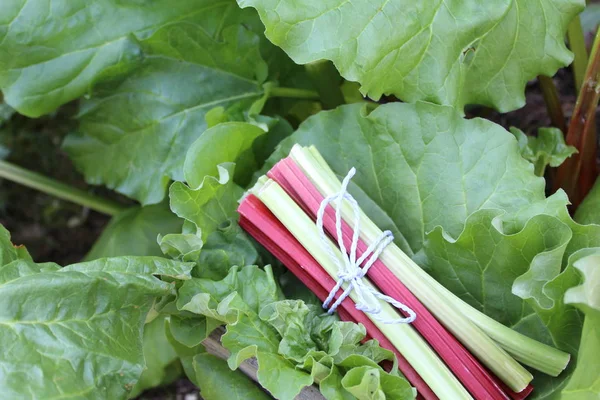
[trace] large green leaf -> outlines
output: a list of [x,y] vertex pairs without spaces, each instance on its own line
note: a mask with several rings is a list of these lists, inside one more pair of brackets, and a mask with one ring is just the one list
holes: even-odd
[[219,400],[223,399],[234,400],[266,400],[270,398],[260,387],[253,382],[240,371],[232,371],[224,360],[220,359],[213,355],[206,353],[202,353],[195,356],[193,360],[196,373],[196,377],[202,398],[208,400]]
[[145,56],[141,65],[124,80],[104,85],[93,98],[82,103],[80,115],[80,135],[71,135],[65,143],[66,150],[90,183],[104,184],[145,204],[156,203],[164,197],[167,184],[172,179],[183,180],[183,160],[188,149],[207,127],[204,115],[215,107],[233,108],[241,113],[263,94],[261,83],[266,76],[266,65],[259,54],[259,36],[240,25],[230,25],[209,34],[210,25],[230,18],[230,14],[242,14],[239,10],[216,7],[222,15],[215,15],[215,5],[212,11],[196,14],[195,18],[162,27],[140,43]]
[[600,398],[600,365],[596,357],[600,352],[600,248],[596,248],[593,252],[588,252],[575,262],[574,266],[582,273],[584,280],[581,285],[568,290],[565,296],[565,301],[576,306],[585,313],[585,318],[577,366],[572,377],[563,392],[563,398],[567,400],[591,400]]
[[451,108],[424,103],[411,104],[389,104],[381,106],[367,116],[366,109],[360,104],[344,106],[330,112],[322,112],[306,121],[290,139],[283,142],[268,164],[286,156],[294,143],[316,146],[336,173],[344,177],[353,166],[357,169],[353,190],[363,209],[367,210],[382,229],[390,229],[395,233],[397,243],[410,255],[422,249],[426,234],[439,225],[449,234],[456,237],[461,231],[468,216],[480,209],[497,209],[511,212],[518,211],[530,203],[544,200],[544,180],[532,175],[533,167],[520,156],[516,140],[501,127],[483,119],[465,120]]
[[578,222],[584,224],[588,224],[592,223],[600,225],[600,179],[598,179],[594,186],[583,201],[578,208],[576,213],[575,218]]
[[[576,355],[582,326],[581,314],[562,300],[566,290],[579,282],[572,270],[570,256],[582,248],[600,246],[600,226],[580,226],[569,218],[566,208],[568,201],[564,193],[559,192],[549,198],[544,197],[544,180],[534,175],[533,166],[522,158],[516,139],[501,127],[482,119],[465,120],[451,108],[424,103],[383,105],[368,115],[362,105],[349,105],[330,112],[323,112],[309,119],[275,152],[269,164],[287,155],[292,144],[315,145],[338,175],[345,176],[352,166],[358,170],[350,189],[363,208],[381,228],[393,230],[398,245],[443,284],[466,301],[499,321],[536,339],[555,346]],[[570,374],[565,372],[558,380],[537,374],[534,381],[537,397],[556,396]]]
[[[38,116],[52,111],[61,105],[85,94],[92,86],[104,81],[120,77],[147,64],[145,39],[157,29],[179,21],[189,21],[192,25],[203,20],[204,35],[190,36],[186,48],[190,51],[190,45],[206,45],[208,50],[215,51],[217,44],[209,40],[212,35],[216,39],[221,28],[240,20],[230,0],[177,1],[177,5],[165,0],[153,1],[147,4],[135,1],[103,0],[91,2],[76,0],[53,5],[37,0],[10,0],[4,4],[0,25],[0,86],[8,103],[25,115]],[[235,70],[257,68],[258,64],[240,63]],[[223,57],[207,65],[230,61]],[[202,52],[205,58],[210,58],[209,52]]]
[[157,242],[157,235],[181,232],[182,220],[172,213],[166,204],[160,204],[143,207],[133,207],[113,217],[85,258],[91,260],[104,257],[129,256],[159,256],[163,254]]
[[237,0],[241,7],[255,7],[266,27],[266,36],[275,44],[283,48],[294,61],[303,64],[322,59],[332,60],[344,78],[361,83],[363,93],[377,100],[383,94],[393,94],[405,101],[427,100],[435,103],[456,106],[459,110],[466,104],[484,104],[505,112],[524,105],[524,86],[528,80],[540,74],[552,76],[557,69],[570,63],[573,57],[564,45],[564,36],[567,25],[576,13],[583,9],[583,0],[550,0],[546,1],[506,0],[493,2],[463,1],[360,0],[356,1],[332,0],[323,1],[273,0]]
[[[37,273],[26,272],[0,284],[0,338],[6,345],[0,357],[3,368],[0,377],[0,398],[81,398],[100,399],[125,397],[139,378],[144,366],[142,347],[142,332],[146,315],[156,297],[174,292],[174,284],[160,281],[153,275],[162,275],[178,279],[189,279],[192,265],[150,257],[110,258],[72,265],[59,269],[42,266]],[[2,227],[1,249],[7,249],[11,245]],[[36,265],[24,258],[0,266],[0,272],[20,261]]]
[[[77,0],[53,4],[38,0],[10,0],[3,3],[3,11],[0,17],[0,37],[2,41],[0,47],[0,86],[7,102],[23,114],[34,117],[50,112],[65,103],[82,96],[96,81],[125,73],[140,64],[143,58],[139,38],[150,30],[195,14],[207,13],[206,8],[216,2],[180,1],[174,4],[166,0],[155,1],[142,5],[134,1],[102,0],[92,2]],[[223,5],[228,2],[220,1],[214,6]]]
[[145,367],[139,379],[133,389],[130,395],[131,398],[136,397],[145,390],[151,388],[170,383],[179,377],[182,373],[182,368],[175,350],[168,340],[165,329],[165,315],[160,315],[144,325],[143,340],[143,351],[145,363]]

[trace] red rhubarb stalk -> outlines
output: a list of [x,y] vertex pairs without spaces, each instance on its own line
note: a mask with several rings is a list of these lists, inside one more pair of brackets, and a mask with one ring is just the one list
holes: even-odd
[[[506,399],[510,397],[514,399],[523,399],[532,391],[531,386],[519,393],[514,393],[480,364],[476,358],[444,327],[435,318],[395,275],[378,259],[368,272],[368,276],[383,293],[402,302],[415,311],[418,316],[413,325],[438,354],[461,382],[476,399]],[[315,219],[316,214],[322,201],[323,197],[292,159],[288,158],[278,163],[268,174],[271,179],[277,181],[304,210]],[[328,205],[324,218],[324,226],[329,233],[335,235],[335,210]],[[353,229],[343,221],[342,230],[346,247],[350,248]],[[358,257],[369,247],[363,241],[359,239]]]
[[[249,195],[244,200],[237,210],[241,216],[240,224],[243,228],[276,257],[323,302],[336,283],[323,269],[310,254],[260,200],[253,195]],[[355,303],[348,297],[343,301],[338,309],[338,314],[342,320],[363,324],[369,337],[378,340],[382,347],[394,352],[398,360],[399,369],[425,400],[433,400],[437,397],[406,360],[365,314],[355,308]]]

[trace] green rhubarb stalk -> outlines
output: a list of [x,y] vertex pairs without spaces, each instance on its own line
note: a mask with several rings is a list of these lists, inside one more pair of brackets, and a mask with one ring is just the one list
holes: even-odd
[[[515,392],[519,392],[526,388],[534,377],[503,349],[462,313],[457,310],[455,305],[442,299],[442,295],[433,283],[433,279],[417,265],[400,249],[395,244],[391,244],[382,253],[380,258],[385,264],[432,313],[446,328],[501,380]],[[341,183],[327,164],[314,147],[310,149],[295,145],[290,154],[293,159],[324,197],[340,192]],[[367,243],[372,243],[383,232],[360,210],[360,237]],[[347,204],[342,204],[342,216],[345,221],[352,221],[354,214],[353,209]]]
[[569,354],[537,341],[518,332],[502,324],[472,307],[461,299],[456,296],[446,288],[430,277],[430,279],[436,283],[430,282],[438,290],[445,300],[451,303],[458,311],[462,313],[482,330],[512,356],[518,361],[536,370],[555,377],[559,375],[566,367],[571,359]]
[[574,55],[572,66],[575,82],[576,92],[579,92],[584,82],[586,70],[588,62],[588,54],[585,42],[585,36],[582,27],[580,17],[576,15],[568,26],[567,35],[569,46]]
[[122,205],[110,200],[99,197],[82,190],[73,187],[40,174],[20,167],[5,161],[0,160],[0,177],[23,185],[64,200],[89,208],[98,212],[112,216],[117,214],[126,208]]
[[320,96],[318,92],[311,90],[294,88],[278,87],[274,87],[269,89],[269,96],[272,97],[293,98],[298,99],[319,100]]
[[[502,324],[469,305],[446,288],[417,266],[423,278],[443,296],[445,300],[453,305],[458,311],[462,313],[518,361],[532,368],[552,376],[558,376],[566,367],[570,360],[570,355],[551,346],[541,343]],[[333,182],[340,182],[326,162],[315,148],[310,148],[311,153]]]
[[[418,333],[408,324],[387,324],[379,321],[366,314],[406,359],[439,398],[450,399],[473,399],[468,392]],[[275,181],[268,179],[263,179],[250,191],[258,197],[285,226],[316,260],[332,278],[337,279],[337,265],[331,259],[329,254],[323,247],[319,233],[315,224]],[[394,319],[400,317],[394,308],[387,303],[374,297],[369,300],[379,302],[381,307],[379,315],[382,319]],[[329,242],[336,257],[341,260],[340,250]],[[353,290],[349,296],[353,301],[358,302],[356,294]],[[365,281],[370,288],[375,288],[370,282]],[[347,284],[343,284],[343,289],[347,289]]]

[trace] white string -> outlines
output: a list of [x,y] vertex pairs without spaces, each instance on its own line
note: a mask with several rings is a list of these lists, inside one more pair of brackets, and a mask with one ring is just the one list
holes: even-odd
[[[361,311],[372,315],[374,319],[387,324],[396,323],[412,323],[416,317],[416,313],[406,305],[368,286],[363,280],[369,269],[379,257],[387,245],[393,241],[393,235],[389,230],[382,233],[357,260],[357,251],[360,229],[360,209],[358,203],[347,191],[348,184],[357,171],[353,167],[343,181],[340,192],[329,196],[321,202],[317,215],[317,225],[322,243],[325,249],[338,268],[338,282],[329,294],[323,304],[323,308],[328,309],[328,313],[333,313],[353,289],[357,297],[356,308]],[[336,200],[336,232],[338,245],[342,255],[343,265],[334,252],[330,241],[327,237],[323,225],[325,211],[328,205]],[[348,254],[343,238],[341,210],[344,200],[350,203],[354,212],[354,229],[350,250]],[[381,312],[380,299],[405,312],[408,316],[404,318],[385,319],[379,316]],[[335,295],[344,283],[348,283],[347,287],[335,302],[330,306]]]

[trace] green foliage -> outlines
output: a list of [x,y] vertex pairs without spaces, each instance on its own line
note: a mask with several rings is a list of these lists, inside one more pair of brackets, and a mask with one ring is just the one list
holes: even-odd
[[136,397],[146,389],[151,388],[170,383],[181,375],[182,371],[178,355],[166,336],[165,325],[166,315],[160,315],[144,326],[143,341],[143,350],[145,362],[145,367],[139,379],[130,394],[131,398]]
[[319,306],[306,304],[299,300],[284,300],[269,266],[263,270],[255,266],[248,266],[243,268],[233,267],[225,278],[219,281],[195,278],[185,283],[180,290],[177,305],[179,310],[190,312],[226,323],[227,332],[222,338],[223,346],[231,352],[228,362],[231,368],[238,368],[243,361],[251,357],[256,357],[258,364],[258,382],[276,398],[289,399],[294,398],[304,386],[319,382],[323,393],[328,399],[335,399],[352,394],[359,399],[368,399],[372,390],[389,399],[413,399],[414,394],[408,383],[402,377],[384,372],[377,364],[383,360],[393,360],[395,356],[390,352],[379,348],[376,342],[360,343],[366,333],[363,326],[339,321],[333,316],[323,314]]
[[240,25],[231,25],[208,34],[209,24],[216,23],[213,5],[210,1],[212,11],[208,12],[194,12],[195,18],[164,26],[142,41],[141,46],[145,55],[143,63],[135,71],[118,83],[111,81],[106,88],[98,88],[95,97],[82,103],[79,118],[81,135],[68,137],[65,148],[90,183],[102,183],[146,204],[160,202],[170,179],[182,179],[183,157],[187,149],[206,128],[205,116],[208,111],[216,107],[232,108],[241,113],[248,110],[254,101],[263,95],[261,84],[266,77],[266,65],[259,52],[259,37]]
[[[479,119],[465,120],[452,108],[423,103],[382,105],[368,115],[363,105],[349,105],[309,118],[274,154],[269,165],[286,155],[293,144],[315,145],[340,178],[353,166],[358,170],[350,189],[368,215],[381,227],[394,231],[397,244],[440,282],[470,304],[503,323],[535,339],[555,346],[576,355],[583,322],[580,313],[563,301],[566,290],[579,282],[570,265],[577,250],[600,245],[600,225],[581,226],[571,220],[566,211],[568,201],[562,191],[546,199],[544,192],[544,180],[533,175],[533,166],[522,158],[518,145],[508,132],[491,122]],[[569,372],[553,380],[539,373],[534,380],[537,396],[557,395],[566,383]]]
[[[141,203],[114,217],[82,263],[65,266],[34,262],[25,248],[12,246],[8,232],[0,227],[0,340],[7,345],[0,357],[0,398],[70,398],[121,399],[169,382],[183,371],[207,399],[292,399],[307,385],[316,385],[327,399],[414,399],[416,394],[395,367],[385,373],[381,361],[396,362],[394,354],[365,339],[365,327],[328,316],[300,283],[266,262],[272,258],[238,226],[236,208],[255,175],[288,154],[292,144],[315,145],[340,178],[353,166],[357,168],[350,190],[379,228],[392,230],[397,244],[436,279],[475,308],[518,331],[573,354],[569,369],[556,379],[536,374],[534,398],[596,399],[600,390],[596,355],[600,350],[599,260],[600,236],[600,183],[582,204],[573,222],[566,210],[568,200],[562,190],[546,198],[543,176],[547,166],[556,167],[574,152],[556,128],[540,128],[537,137],[527,137],[516,128],[509,132],[487,120],[462,118],[464,105],[479,104],[506,111],[523,106],[525,82],[539,74],[550,75],[572,60],[563,40],[567,24],[583,5],[583,0],[503,0],[499,2],[386,1],[206,0],[155,1],[111,0],[44,2],[37,0],[7,0],[0,16],[0,85],[5,103],[0,103],[0,125],[15,112],[36,118],[79,98],[78,127],[64,140],[64,149],[89,184],[102,184]],[[208,353],[202,342],[220,324],[227,329],[221,344],[231,353],[226,361]],[[258,361],[257,385],[238,369],[249,357]],[[408,103],[381,104],[365,100],[362,95],[377,99],[390,94]],[[274,98],[278,85],[288,86],[276,96],[297,94],[304,99]],[[342,102],[355,103],[324,112]]]
[[240,7],[256,7],[266,28],[265,34],[272,42],[286,51],[295,62],[303,64],[322,59],[332,60],[344,78],[361,83],[361,93],[377,100],[383,95],[392,94],[405,101],[425,100],[462,109],[465,104],[484,104],[505,112],[522,106],[525,101],[523,90],[527,81],[540,74],[553,76],[557,69],[570,63],[573,57],[564,45],[564,36],[568,23],[585,6],[581,0],[556,0],[541,2],[522,0],[505,0],[498,2],[463,1],[455,3],[432,0],[426,2],[370,0],[351,1],[237,0]]
[[575,218],[579,223],[586,224],[600,224],[600,180],[597,180],[594,186],[577,210],[577,213],[575,214]]
[[580,258],[572,265],[579,270],[583,276],[583,283],[579,286],[569,289],[566,294],[565,301],[575,306],[585,313],[585,319],[579,353],[579,361],[571,379],[563,392],[563,398],[568,400],[575,399],[596,399],[600,394],[600,367],[595,356],[600,352],[600,249],[596,248],[582,254]]
[[538,131],[538,136],[528,136],[517,128],[511,126],[510,131],[517,139],[522,156],[533,164],[536,176],[543,176],[547,166],[556,167],[560,166],[566,159],[577,152],[575,147],[566,145],[562,131],[557,128],[540,128]]
[[31,397],[47,398],[57,396],[65,398],[85,397],[97,399],[126,397],[138,380],[143,369],[142,335],[145,318],[155,298],[173,293],[174,285],[157,279],[154,274],[176,279],[189,279],[192,265],[150,257],[132,257],[108,258],[68,266],[60,269],[57,265],[34,264],[23,248],[12,248],[7,231],[1,228],[0,300],[2,307],[0,335],[3,343],[10,343],[0,357],[4,367],[0,382],[3,389],[0,397],[8,399]]

